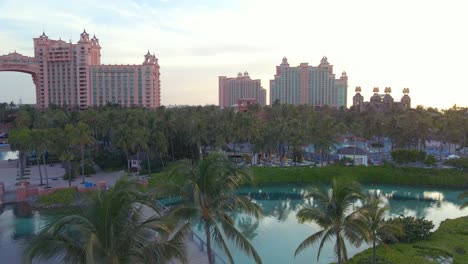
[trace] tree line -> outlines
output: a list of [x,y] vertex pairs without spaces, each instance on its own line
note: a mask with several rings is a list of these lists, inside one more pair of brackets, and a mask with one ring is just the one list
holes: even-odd
[[79,111],[55,107],[39,110],[29,106],[15,107],[14,114],[8,104],[3,105],[8,109],[9,117],[14,116],[14,124],[9,141],[16,150],[37,150],[40,155],[45,150],[53,152],[66,163],[79,158],[84,162],[85,157],[94,158],[113,157],[102,162],[104,166],[112,160],[120,161],[115,166],[125,166],[129,156],[147,152],[147,163],[161,168],[171,161],[187,158],[195,160],[208,149],[226,148],[228,143],[233,143],[234,148],[240,143],[251,143],[259,153],[274,154],[279,158],[291,153],[294,159],[299,159],[304,146],[314,143],[317,154],[327,154],[332,145],[338,140],[340,135],[349,134],[379,142],[384,138],[391,138],[392,148],[407,148],[422,149],[426,141],[432,139],[468,147],[468,108],[455,106],[445,110],[419,107],[405,111],[395,110],[388,112],[362,112],[324,107],[297,106],[280,104],[262,107],[254,104],[245,112],[237,112],[233,109],[221,109],[216,106],[189,106],[169,108],[163,107],[153,110],[138,108],[123,108],[119,106],[110,106]]

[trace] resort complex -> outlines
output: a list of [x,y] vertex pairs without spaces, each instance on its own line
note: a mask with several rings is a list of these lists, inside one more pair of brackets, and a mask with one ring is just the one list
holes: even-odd
[[16,71],[31,74],[36,88],[36,108],[46,108],[50,105],[64,106],[74,108],[85,109],[91,106],[103,106],[109,104],[118,104],[124,106],[137,106],[149,108],[155,108],[160,106],[160,77],[158,59],[148,51],[140,65],[101,65],[101,47],[97,36],[92,37],[84,30],[81,34],[78,42],[74,44],[60,39],[58,40],[49,39],[45,33],[34,39],[34,57],[28,57],[14,52],[0,57],[0,71]]
[[[345,1],[338,6],[330,1],[158,1],[96,1],[52,3],[44,2],[0,1],[0,70],[0,263],[13,264],[59,263],[92,264],[468,264],[468,101],[462,90],[464,62],[468,59],[463,31],[468,19],[461,4],[429,1],[422,7],[410,1],[366,4]],[[100,37],[81,30],[95,28]],[[61,39],[70,31],[75,38]],[[348,96],[348,85],[356,88]]]
[[[467,150],[460,124],[468,125],[466,108],[455,108],[440,112],[418,108],[403,110],[397,108],[387,112],[373,111],[358,111],[284,104],[251,108],[248,100],[242,100],[238,111],[210,106],[147,109],[110,106],[73,111],[58,107],[40,110],[27,106],[17,107],[2,103],[0,110],[0,178],[0,218],[1,242],[0,255],[19,264],[23,254],[27,259],[41,260],[43,252],[51,252],[50,258],[65,258],[62,253],[78,262],[88,252],[93,252],[95,260],[110,257],[123,260],[130,255],[135,263],[146,263],[145,259],[162,259],[156,263],[180,263],[186,258],[188,263],[229,263],[231,258],[234,263],[320,263],[338,260],[356,263],[372,258],[373,242],[371,227],[346,232],[360,231],[354,241],[338,246],[348,254],[337,257],[333,250],[335,243],[325,243],[319,257],[319,240],[305,247],[303,241],[318,232],[327,232],[346,241],[354,233],[342,234],[333,228],[350,228],[358,224],[365,224],[372,210],[382,210],[379,225],[394,231],[395,240],[381,240],[376,245],[376,259],[408,259],[408,263],[432,263],[424,260],[432,256],[456,263],[465,258],[460,249],[466,250],[466,244],[453,241],[467,241],[464,233],[467,211],[462,193],[468,181]],[[345,208],[332,216],[341,226],[332,225],[316,217],[333,207]],[[42,241],[60,241],[65,236],[71,236],[81,243],[66,243],[58,248]],[[391,226],[401,223],[407,223],[409,238]],[[85,253],[73,254],[75,247],[82,247],[89,241],[94,241]],[[456,228],[456,240],[448,239],[444,230]],[[59,222],[49,222],[48,214],[64,214]],[[216,247],[215,239],[223,239],[226,248]],[[445,123],[446,130],[436,129],[439,123]],[[384,243],[390,247],[405,249],[388,251]],[[347,216],[351,213],[356,216],[351,223]],[[429,246],[438,250],[427,252],[425,247]],[[320,190],[319,186],[327,186],[326,192]],[[19,245],[24,241],[28,242],[26,248]],[[117,239],[125,243],[110,243]],[[239,251],[239,242],[245,250]]]

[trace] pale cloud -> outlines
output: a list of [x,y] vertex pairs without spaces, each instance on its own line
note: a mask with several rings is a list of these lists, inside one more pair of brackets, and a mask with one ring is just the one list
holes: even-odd
[[[89,33],[96,33],[102,45],[102,62],[109,64],[119,63],[128,64],[141,63],[146,50],[154,51],[160,62],[162,77],[162,104],[217,104],[217,75],[233,76],[239,71],[247,70],[253,78],[260,78],[265,88],[269,89],[269,82],[283,56],[287,56],[291,65],[307,62],[311,65],[317,65],[322,56],[327,56],[338,74],[345,69],[349,77],[349,99],[354,95],[354,86],[363,86],[363,95],[369,99],[373,86],[392,86],[394,98],[400,99],[402,87],[410,87],[413,103],[446,108],[454,104],[468,105],[465,76],[468,40],[464,36],[468,19],[463,11],[468,9],[465,1],[402,0],[388,1],[362,0],[350,1],[274,0],[202,1],[94,1],[90,0],[74,1],[0,1],[0,54],[17,49],[27,54],[32,55],[32,38],[38,36],[44,27],[49,37],[76,41],[84,26]],[[0,74],[0,82],[7,78]]]

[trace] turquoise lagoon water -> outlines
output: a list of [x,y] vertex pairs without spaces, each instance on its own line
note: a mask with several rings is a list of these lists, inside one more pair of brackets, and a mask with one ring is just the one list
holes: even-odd
[[40,229],[40,226],[43,222],[40,214],[36,211],[32,211],[30,207],[26,204],[16,204],[12,205],[8,205],[0,206],[0,262],[3,263],[13,263],[11,264],[21,263],[22,249],[21,250],[23,240],[31,236]]
[[[295,216],[298,210],[309,202],[299,197],[313,186],[299,185],[279,186],[244,188],[241,192],[251,194],[261,206],[265,216],[257,222],[252,218],[245,216],[237,216],[236,221],[240,230],[249,238],[265,264],[303,264],[336,262],[333,252],[333,243],[326,243],[317,262],[317,256],[318,245],[313,245],[294,258],[294,251],[303,240],[320,229],[316,223],[299,224]],[[382,200],[391,208],[386,217],[395,217],[400,215],[422,217],[433,221],[436,229],[440,223],[448,218],[456,218],[468,215],[468,209],[459,210],[461,203],[456,197],[462,192],[458,191],[427,188],[418,188],[398,186],[373,186],[369,185],[362,188],[367,192],[381,193]],[[232,250],[236,263],[247,264],[255,262],[236,249]],[[348,256],[351,256],[369,247],[369,245],[364,244],[359,248],[348,245]],[[203,238],[205,233],[195,225],[194,230]]]
[[[251,241],[265,264],[283,264],[290,263],[294,264],[329,263],[334,261],[333,246],[331,242],[324,246],[319,260],[317,263],[317,244],[309,248],[295,258],[293,255],[296,248],[306,237],[320,229],[315,223],[299,224],[295,216],[298,210],[309,203],[300,196],[313,186],[307,185],[284,185],[282,186],[267,186],[251,188],[243,188],[240,192],[250,194],[262,208],[264,212],[264,217],[258,221],[252,218],[242,215],[237,215],[236,220],[239,228]],[[394,186],[377,186],[367,185],[362,188],[367,192],[376,192],[381,194],[383,200],[392,209],[388,212],[387,217],[406,215],[421,217],[432,220],[437,228],[442,221],[448,218],[455,218],[468,215],[468,209],[459,210],[461,203],[456,198],[462,191]],[[0,254],[2,261],[7,259],[9,263],[21,263],[21,240],[30,236],[40,228],[43,223],[43,217],[37,212],[28,210],[24,205],[8,205],[3,207],[0,216]],[[255,263],[242,253],[236,250],[231,246],[236,263],[246,264]],[[363,244],[360,248],[348,247],[348,255],[351,256],[369,246]],[[203,232],[196,224],[193,229],[203,237]]]

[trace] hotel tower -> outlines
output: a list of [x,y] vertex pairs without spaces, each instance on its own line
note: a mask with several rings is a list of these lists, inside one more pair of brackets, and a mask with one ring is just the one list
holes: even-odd
[[329,64],[327,58],[323,57],[319,65],[315,67],[307,65],[309,63],[302,63],[296,67],[290,67],[286,57],[284,57],[281,64],[276,67],[276,73],[273,80],[270,80],[270,104],[274,104],[275,102],[296,105],[305,104],[313,106],[317,106],[346,107],[347,101],[347,85],[348,77],[344,71],[338,80],[333,72],[333,66]]
[[45,108],[52,104],[85,109],[90,106],[102,106],[110,103],[129,107],[134,106],[153,108],[160,106],[160,75],[158,61],[156,57],[148,52],[144,57],[143,63],[138,65],[107,65],[101,64],[101,47],[99,41],[95,36],[91,39],[87,32],[83,31],[80,36],[80,40],[75,44],[61,40],[51,40],[44,33],[39,37],[34,39],[34,57],[32,62],[37,66],[37,72],[32,73],[36,88],[37,108]]
[[243,75],[240,71],[236,77],[219,76],[219,106],[222,108],[229,107],[237,105],[242,101],[246,100],[253,103],[256,103],[263,106],[266,104],[266,91],[261,85],[261,80],[257,79],[251,79],[247,71],[245,71]]

